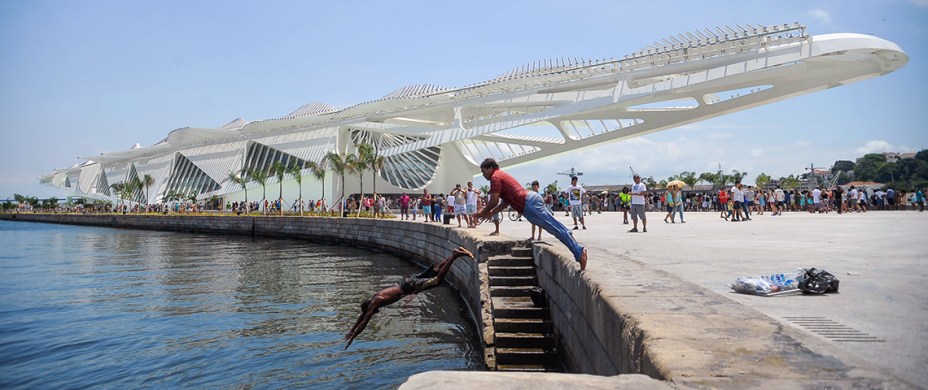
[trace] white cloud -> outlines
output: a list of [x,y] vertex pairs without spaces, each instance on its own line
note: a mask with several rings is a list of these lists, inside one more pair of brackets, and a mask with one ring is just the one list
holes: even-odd
[[821,9],[814,9],[808,12],[812,17],[820,23],[827,25],[830,25],[832,22],[831,16],[829,12],[825,10]]
[[860,155],[871,153],[894,152],[898,151],[896,147],[886,141],[880,140],[868,140],[865,145],[856,149],[855,148],[855,152]]
[[708,138],[718,140],[727,139],[731,138],[735,136],[736,135],[732,133],[722,132],[713,132],[708,135]]

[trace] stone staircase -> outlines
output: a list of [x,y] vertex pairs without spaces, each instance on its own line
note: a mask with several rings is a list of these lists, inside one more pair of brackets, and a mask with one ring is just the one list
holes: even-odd
[[549,314],[548,307],[536,308],[531,299],[531,289],[537,286],[536,275],[531,248],[514,247],[509,255],[490,257],[487,261],[495,337],[496,370],[501,371],[562,371],[557,352],[557,344]]

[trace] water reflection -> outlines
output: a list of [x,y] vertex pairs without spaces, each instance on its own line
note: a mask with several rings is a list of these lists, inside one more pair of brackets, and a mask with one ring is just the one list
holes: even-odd
[[359,304],[375,291],[419,270],[417,266],[388,255],[350,248],[309,244],[305,242],[47,225],[0,221],[7,247],[0,256],[4,279],[0,290],[0,387],[136,387],[140,386],[247,387],[393,387],[415,373],[435,369],[477,369],[481,355],[474,347],[477,339],[462,303],[453,290],[446,285],[406,299],[382,310],[347,352],[342,337],[357,317]]

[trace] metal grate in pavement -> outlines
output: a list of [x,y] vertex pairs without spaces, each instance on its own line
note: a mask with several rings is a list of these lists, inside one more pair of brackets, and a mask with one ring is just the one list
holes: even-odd
[[783,318],[809,331],[833,341],[840,342],[885,342],[885,340],[881,339],[839,323],[826,317],[815,317],[792,316]]

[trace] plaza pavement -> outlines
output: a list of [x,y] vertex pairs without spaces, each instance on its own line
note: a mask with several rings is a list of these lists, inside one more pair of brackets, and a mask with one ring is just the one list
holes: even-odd
[[[687,223],[664,224],[664,213],[648,212],[648,233],[626,233],[630,226],[622,224],[622,213],[608,212],[586,216],[588,230],[576,230],[573,235],[589,250],[588,278],[607,287],[612,281],[609,270],[623,257],[666,272],[730,299],[732,304],[746,305],[805,335],[803,346],[814,350],[823,349],[870,363],[889,376],[928,389],[928,309],[928,273],[924,264],[928,261],[928,212],[900,211],[877,211],[867,213],[835,214],[786,213],[782,216],[757,215],[749,222],[728,222],[718,217],[718,213],[692,212],[685,214]],[[808,267],[825,268],[840,279],[840,293],[821,296],[793,294],[765,297],[733,293],[728,286],[736,277],[788,271]],[[500,230],[504,235],[521,239],[529,237],[530,225],[526,222],[513,222],[504,217]],[[571,219],[560,212],[555,214],[558,220],[572,228]],[[477,227],[482,234],[492,232],[492,222]],[[836,341],[837,335],[847,335],[863,341]],[[552,236],[545,232],[542,241],[562,245]],[[821,321],[803,322],[795,317],[821,317]]]

